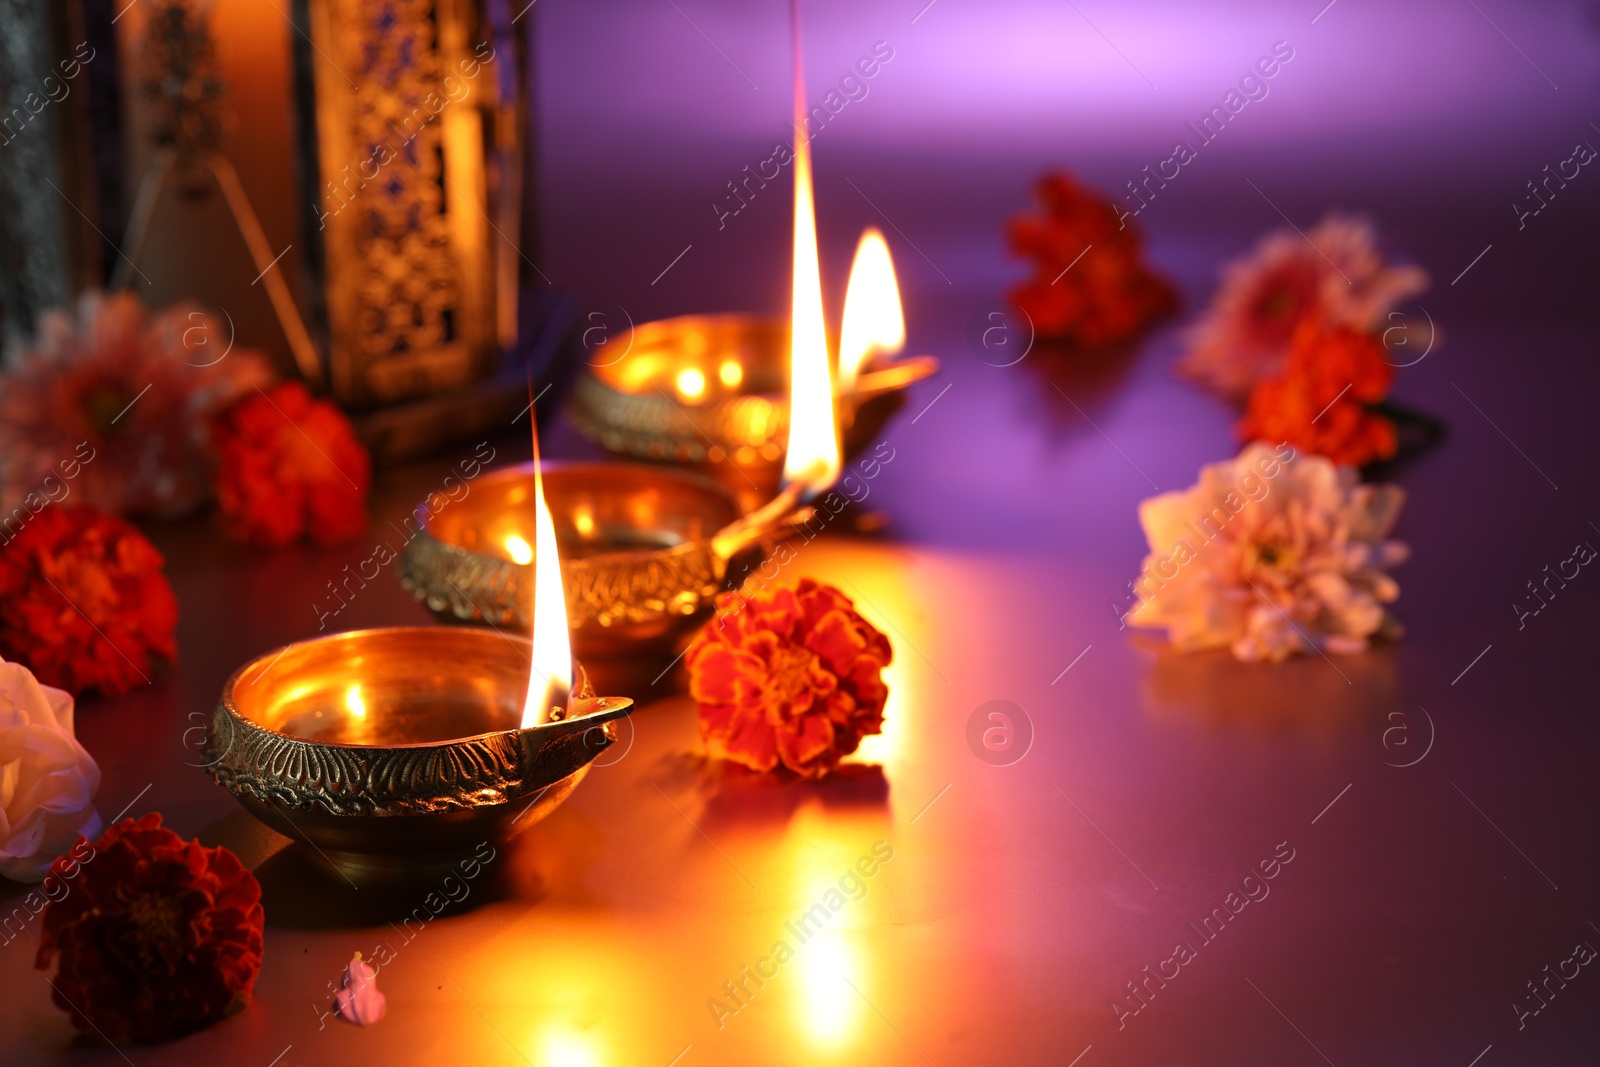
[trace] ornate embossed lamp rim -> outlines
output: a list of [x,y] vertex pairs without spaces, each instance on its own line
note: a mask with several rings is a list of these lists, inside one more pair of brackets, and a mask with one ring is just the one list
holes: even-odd
[[[730,490],[703,476],[645,464],[556,462],[543,464],[545,489],[559,531],[572,526],[576,508],[587,507],[590,523],[623,535],[624,544],[595,539],[586,555],[564,551],[562,570],[576,652],[581,657],[610,658],[674,639],[706,619],[735,562],[756,559],[763,542],[808,511],[792,494],[746,515]],[[440,618],[527,629],[533,567],[510,560],[501,549],[505,533],[514,531],[512,494],[532,486],[533,465],[523,464],[480,476],[467,498],[431,516],[419,507],[419,528],[404,549],[398,573],[401,584]],[[626,544],[627,537],[643,542],[670,536],[683,538],[674,544]]]
[[519,726],[528,686],[531,643],[527,638],[478,629],[434,626],[383,628],[324,635],[258,656],[235,671],[224,685],[204,747],[207,772],[265,824],[309,844],[343,872],[392,873],[426,869],[470,850],[479,841],[505,841],[548,814],[576,789],[595,758],[615,741],[613,723],[632,712],[631,699],[595,696],[580,665],[574,664],[573,697],[536,726]]

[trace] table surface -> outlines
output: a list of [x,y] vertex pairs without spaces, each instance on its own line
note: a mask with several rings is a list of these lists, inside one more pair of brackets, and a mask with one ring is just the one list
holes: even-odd
[[[221,543],[204,520],[152,528],[182,605],[179,661],[147,690],[79,705],[78,733],[102,766],[101,813],[160,811],[177,831],[237,850],[263,883],[266,960],[249,1010],[177,1043],[114,1050],[74,1035],[31,965],[38,924],[0,951],[0,1063],[650,1065],[734,1063],[1549,1065],[1595,1062],[1600,976],[1581,971],[1520,1025],[1514,1006],[1581,943],[1600,944],[1594,654],[1600,585],[1581,577],[1520,630],[1511,604],[1576,542],[1600,538],[1594,461],[1596,176],[1585,172],[1520,231],[1507,203],[1592,131],[1597,25],[1582,7],[1443,4],[1275,8],[944,3],[817,7],[809,66],[818,85],[881,37],[897,47],[872,88],[818,143],[819,199],[831,308],[860,225],[884,225],[900,265],[913,347],[946,360],[885,434],[894,452],[862,506],[890,519],[875,536],[829,534],[801,548],[790,570],[839,585],[894,642],[886,723],[842,775],[819,784],[750,786],[704,761],[680,674],[638,681],[625,747],[550,818],[498,853],[462,903],[427,924],[400,925],[430,890],[361,890],[254,820],[205,776],[189,741],[236,665],[316,629],[315,603],[460,457],[380,473],[368,537],[346,546],[261,553]],[[1360,656],[1243,666],[1222,653],[1182,656],[1120,627],[1112,607],[1144,554],[1136,504],[1234,452],[1229,412],[1170,373],[1182,339],[1175,323],[1126,356],[1091,361],[1036,349],[1014,367],[989,366],[967,345],[967,327],[1018,275],[998,236],[1040,168],[1065,163],[1107,190],[1140,172],[1275,39],[1298,48],[1272,89],[1138,220],[1192,310],[1208,296],[1216,266],[1287,217],[1304,228],[1328,205],[1367,208],[1435,283],[1422,300],[1444,343],[1399,378],[1398,399],[1445,422],[1447,438],[1394,475],[1409,495],[1398,533],[1415,554],[1398,572],[1406,639]],[[787,278],[786,194],[754,200],[720,232],[704,203],[783,130],[783,21],[687,1],[679,11],[630,1],[602,13],[544,4],[548,236],[540,264],[557,283],[637,318],[729,308],[782,309]],[[380,956],[389,1017],[367,1031],[324,1017],[331,987],[354,950]],[[1023,708],[1032,744],[1009,766],[985,764],[967,743],[971,717],[991,699]],[[427,622],[389,567],[336,619],[340,628]],[[875,847],[893,854],[804,945],[789,930]],[[713,1005],[782,939],[796,951],[732,1013]],[[1215,935],[1199,928],[1273,856],[1278,874]],[[565,423],[550,428],[552,454],[592,455]],[[1183,943],[1194,956],[1164,983],[1144,981]],[[500,462],[527,456],[515,435],[497,442]]]

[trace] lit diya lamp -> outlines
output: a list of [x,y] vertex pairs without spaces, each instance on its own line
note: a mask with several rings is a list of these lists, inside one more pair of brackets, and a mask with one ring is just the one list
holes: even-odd
[[737,586],[749,569],[762,562],[768,545],[810,514],[808,502],[831,486],[840,473],[840,454],[824,349],[816,346],[814,365],[824,373],[796,383],[796,419],[790,425],[784,488],[770,501],[745,515],[733,492],[707,478],[655,466],[619,463],[526,464],[479,476],[468,496],[436,512],[418,507],[418,531],[401,554],[400,583],[442,619],[537,631],[538,619],[527,610],[538,587],[540,548],[526,536],[537,515],[529,511],[536,480],[547,486],[552,535],[559,546],[567,613],[579,656],[596,663],[662,653],[672,657],[714,611],[718,593]]
[[532,479],[533,543],[532,639],[476,628],[415,627],[352,631],[296,643],[247,663],[227,680],[205,744],[209,773],[264,823],[310,845],[348,876],[426,871],[450,864],[483,842],[503,842],[550,813],[578,786],[593,759],[614,741],[613,722],[633,710],[629,699],[595,696],[581,667],[572,658],[556,537],[536,458]]
[[[803,81],[795,35],[795,103],[793,285],[790,321],[739,313],[695,315],[654,321],[610,338],[592,353],[589,370],[575,386],[570,412],[581,431],[612,452],[646,459],[736,467],[748,477],[770,477],[783,457],[797,387],[818,388],[833,363],[822,313],[810,147],[805,124]],[[905,343],[904,319],[892,258],[882,234],[869,228],[860,239],[848,282],[837,356],[837,376],[826,392],[844,428],[844,451],[848,457],[871,444],[890,416],[902,406],[907,388],[938,371],[939,361],[930,355],[895,360]]]
[[[594,663],[658,652],[675,655],[678,644],[711,616],[716,595],[735,584],[763,557],[763,542],[804,510],[797,500],[745,517],[735,494],[709,479],[648,465],[613,463],[558,463],[545,465],[543,476],[561,559],[567,612],[578,657]],[[434,513],[424,505],[417,510],[418,531],[402,553],[398,573],[401,584],[443,621],[487,624],[526,632],[534,626],[531,591],[536,587],[537,546],[531,543],[534,466],[525,464],[479,476],[466,497]]]

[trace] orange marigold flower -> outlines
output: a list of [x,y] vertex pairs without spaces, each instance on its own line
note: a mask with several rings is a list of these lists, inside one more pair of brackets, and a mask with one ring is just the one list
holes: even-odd
[[1177,297],[1170,284],[1144,264],[1139,233],[1119,217],[1113,205],[1061,172],[1042,178],[1036,192],[1044,210],[1040,215],[1019,215],[1010,222],[1009,242],[1013,252],[1034,262],[1034,277],[1011,292],[1011,301],[1029,317],[1038,336],[1095,349],[1132,339],[1154,321],[1174,311]]
[[302,383],[286,382],[248,396],[224,414],[214,425],[214,442],[218,455],[217,494],[224,533],[236,540],[271,547],[285,546],[304,535],[320,543],[335,543],[357,537],[366,526],[365,502],[371,479],[369,458],[345,415],[333,404],[313,399]]
[[1395,423],[1372,408],[1386,397],[1394,377],[1394,367],[1383,359],[1380,343],[1369,333],[1343,326],[1327,326],[1312,318],[1296,328],[1282,374],[1261,381],[1253,389],[1238,431],[1244,441],[1288,442],[1310,453],[1326,456],[1336,464],[1357,467],[1392,457],[1399,447]]
[[79,1030],[115,1043],[160,1041],[206,1027],[249,999],[262,962],[264,917],[259,882],[232,852],[223,847],[207,848],[162,826],[159,813],[119,822],[91,846],[84,837],[51,868],[71,892],[46,906],[35,967],[46,971],[59,958],[52,999]]
[[765,773],[780,765],[805,778],[821,777],[857,748],[864,736],[881,732],[883,711],[888,694],[881,672],[893,657],[888,638],[857,613],[851,601],[837,589],[804,577],[795,586],[746,596],[735,593],[719,597],[717,617],[696,637],[686,654],[691,696],[698,702],[701,734],[712,754]]
[[162,570],[165,561],[157,549],[129,522],[85,507],[48,506],[32,517],[0,551],[0,656],[25,664],[42,683],[79,694],[91,688],[112,696],[149,682],[152,655],[170,660],[176,657],[177,600]]

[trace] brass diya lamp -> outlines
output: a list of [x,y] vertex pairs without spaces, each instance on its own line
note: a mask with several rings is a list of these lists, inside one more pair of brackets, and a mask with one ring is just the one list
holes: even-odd
[[[715,598],[764,557],[764,542],[805,511],[793,495],[746,516],[734,494],[710,479],[641,464],[603,463],[550,463],[542,474],[561,558],[563,586],[576,655],[583,660],[608,660],[645,652],[676,653],[677,645],[712,615]],[[400,583],[442,620],[487,624],[526,632],[530,627],[536,561],[527,535],[534,526],[534,465],[524,464],[478,477],[467,496],[435,513],[418,507],[419,531],[404,548],[399,567]]]
[[[613,453],[651,460],[691,464],[730,464],[747,470],[781,465],[790,417],[787,386],[790,357],[788,324],[779,318],[737,313],[684,316],[642,324],[628,334],[616,334],[595,350],[589,370],[575,385],[569,413],[583,434]],[[904,406],[906,389],[938,371],[939,361],[931,355],[871,363],[837,393],[845,457],[850,458],[871,445],[893,414]]]
[[831,344],[823,325],[810,159],[797,62],[795,174],[794,265],[791,320],[735,313],[696,315],[654,321],[610,337],[594,351],[572,397],[570,412],[580,431],[613,453],[653,460],[736,468],[746,479],[767,480],[784,459],[797,377],[815,373],[805,368],[819,353],[828,371],[846,460],[871,444],[891,416],[904,405],[907,389],[940,369],[936,357],[891,358],[905,346],[904,317],[891,255],[883,235],[873,227],[863,233],[852,265],[838,340]]
[[532,639],[483,629],[436,627],[374,629],[326,635],[264,655],[241,667],[225,684],[206,742],[207,771],[262,822],[312,847],[350,879],[427,872],[452,863],[484,841],[502,843],[550,813],[578,787],[595,757],[615,741],[613,723],[632,711],[631,699],[596,696],[571,654],[553,525],[535,474],[533,532],[541,563],[532,591]]

